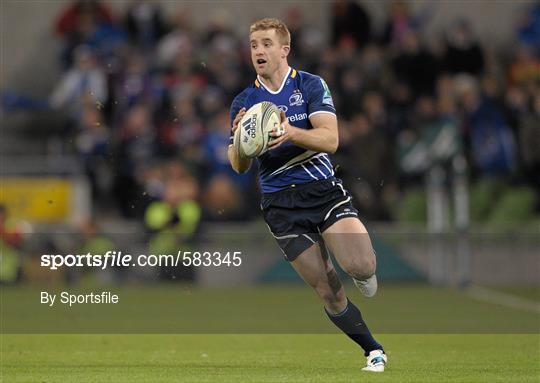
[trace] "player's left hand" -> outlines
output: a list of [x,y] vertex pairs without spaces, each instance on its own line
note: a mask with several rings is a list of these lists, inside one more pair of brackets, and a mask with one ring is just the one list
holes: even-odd
[[272,129],[269,133],[270,136],[275,138],[268,143],[268,150],[274,149],[278,147],[283,143],[291,139],[291,134],[295,128],[290,125],[286,116],[282,110],[280,116],[281,121],[280,125]]

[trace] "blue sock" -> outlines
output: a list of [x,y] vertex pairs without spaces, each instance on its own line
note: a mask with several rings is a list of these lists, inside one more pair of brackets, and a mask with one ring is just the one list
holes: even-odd
[[340,313],[336,314],[332,314],[325,310],[330,320],[342,331],[355,342],[363,348],[365,356],[369,355],[370,351],[379,349],[383,351],[383,348],[373,337],[369,329],[364,321],[358,308],[347,298],[347,307]]

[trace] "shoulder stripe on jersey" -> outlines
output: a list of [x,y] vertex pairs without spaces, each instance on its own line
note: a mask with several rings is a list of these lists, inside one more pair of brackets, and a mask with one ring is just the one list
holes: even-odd
[[309,118],[314,115],[319,114],[330,114],[336,116],[336,113],[328,111],[324,111],[320,110],[322,111],[316,111],[310,114],[309,114],[308,118]]
[[292,71],[291,78],[295,78],[297,74],[297,72],[294,68]]
[[260,83],[259,83],[258,79],[255,79],[255,82],[254,82],[256,86],[256,87],[260,87]]

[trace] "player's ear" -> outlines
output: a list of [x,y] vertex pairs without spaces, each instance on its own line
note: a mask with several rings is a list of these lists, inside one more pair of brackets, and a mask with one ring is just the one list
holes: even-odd
[[290,46],[288,45],[283,45],[282,48],[282,58],[286,58],[288,55],[290,51]]

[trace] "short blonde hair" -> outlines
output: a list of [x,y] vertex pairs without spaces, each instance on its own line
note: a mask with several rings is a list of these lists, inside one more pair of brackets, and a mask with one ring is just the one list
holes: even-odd
[[281,20],[274,18],[265,18],[255,21],[250,27],[250,35],[256,31],[267,30],[275,29],[275,30],[281,44],[284,45],[290,45],[291,40],[290,33],[286,25]]

